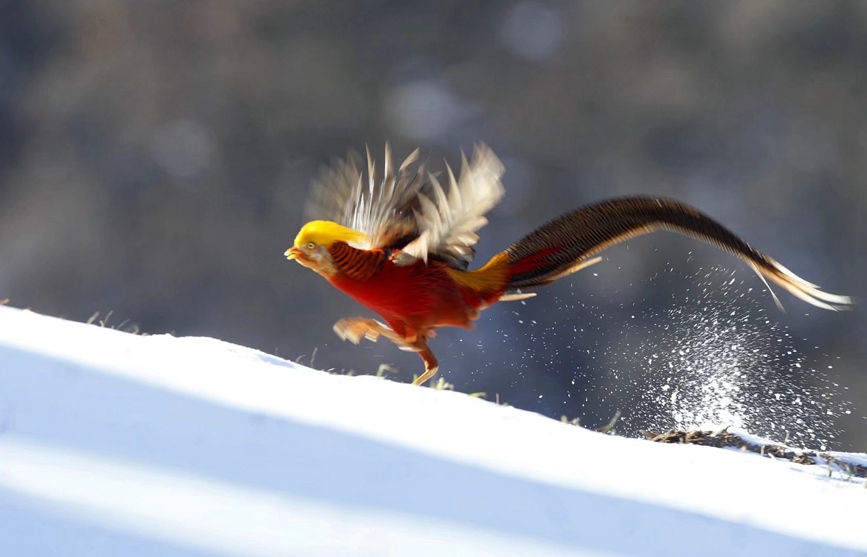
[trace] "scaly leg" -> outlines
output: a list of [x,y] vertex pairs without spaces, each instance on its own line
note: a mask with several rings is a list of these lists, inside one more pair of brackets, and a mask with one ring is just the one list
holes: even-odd
[[438,362],[433,353],[427,345],[427,343],[422,337],[416,343],[419,347],[418,353],[425,365],[425,372],[413,381],[413,385],[423,385],[437,373],[438,369]]

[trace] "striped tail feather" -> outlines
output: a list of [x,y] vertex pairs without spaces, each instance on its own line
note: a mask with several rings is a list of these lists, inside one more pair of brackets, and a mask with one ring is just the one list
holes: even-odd
[[[751,267],[764,281],[766,277],[794,296],[810,304],[823,309],[837,311],[850,309],[853,302],[852,297],[833,294],[822,291],[819,286],[802,279],[772,258],[765,256],[772,267],[766,268],[760,267],[751,261],[746,261]],[[782,309],[782,305],[769,287],[777,305]]]
[[[504,300],[518,292],[548,284],[599,261],[598,253],[617,243],[658,230],[674,231],[713,245],[742,259],[765,281],[769,280],[804,301],[820,308],[832,310],[846,309],[853,303],[851,298],[824,292],[817,286],[799,277],[770,257],[752,247],[728,229],[704,213],[686,204],[670,199],[651,197],[627,197],[608,200],[589,205],[561,216],[535,230],[505,250],[510,272]],[[779,301],[771,291],[778,305]]]

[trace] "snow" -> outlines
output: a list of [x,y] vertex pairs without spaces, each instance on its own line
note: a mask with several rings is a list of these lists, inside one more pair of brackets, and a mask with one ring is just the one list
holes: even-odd
[[867,493],[861,480],[850,481],[822,466],[803,466],[744,453],[689,445],[665,445],[601,434],[454,392],[421,388],[377,378],[334,376],[259,352],[212,339],[139,336],[0,306],[0,556],[170,555],[449,556],[669,555],[674,556],[867,555],[867,531],[862,524]]

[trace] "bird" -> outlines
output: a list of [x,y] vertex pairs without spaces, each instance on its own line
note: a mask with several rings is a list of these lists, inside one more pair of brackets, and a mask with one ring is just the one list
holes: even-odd
[[504,166],[488,145],[477,144],[470,160],[462,153],[458,177],[446,162],[444,172],[428,172],[416,149],[396,168],[390,146],[386,144],[381,173],[368,148],[366,178],[361,156],[354,152],[324,168],[313,182],[306,211],[311,220],[303,225],[285,256],[321,275],[335,287],[379,315],[385,322],[363,317],[341,318],[333,327],[339,338],[356,343],[385,337],[403,350],[419,353],[425,369],[412,383],[421,386],[438,372],[438,361],[428,343],[442,326],[471,329],[480,312],[498,302],[522,300],[536,295],[531,291],[600,262],[602,250],[635,237],[659,230],[673,231],[713,245],[743,260],[765,283],[778,306],[782,307],[768,280],[811,305],[828,310],[846,310],[853,302],[850,297],[826,293],[752,246],[710,216],[685,203],[665,197],[633,196],[607,199],[570,211],[533,230],[478,268],[470,270],[480,229],[488,222],[485,216],[502,198]]

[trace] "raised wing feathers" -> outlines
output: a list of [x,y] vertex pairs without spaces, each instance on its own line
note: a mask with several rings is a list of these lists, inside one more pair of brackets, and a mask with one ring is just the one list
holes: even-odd
[[390,147],[386,145],[383,166],[383,179],[379,179],[376,164],[368,150],[367,157],[367,181],[359,169],[360,155],[351,151],[345,160],[335,159],[330,167],[323,168],[318,178],[314,182],[305,213],[312,219],[329,220],[366,234],[370,239],[369,245],[356,246],[365,249],[384,247],[399,247],[417,235],[417,227],[412,210],[418,206],[418,194],[426,182],[423,167],[413,168],[413,164],[418,157],[418,150],[414,151],[401,165],[396,174]]
[[488,222],[483,215],[502,199],[503,189],[500,180],[504,170],[502,163],[486,145],[477,145],[470,163],[463,156],[460,176],[457,180],[447,165],[448,193],[435,175],[425,172],[423,164],[416,166],[418,150],[414,151],[395,171],[390,147],[386,145],[382,180],[378,176],[376,164],[368,152],[367,181],[358,168],[359,156],[351,152],[346,160],[335,160],[331,167],[324,169],[315,183],[307,211],[310,218],[330,220],[367,234],[371,241],[360,249],[389,248],[402,250],[395,259],[396,264],[409,264],[417,260],[439,259],[457,268],[466,268],[474,255],[473,245],[479,240],[476,231]]
[[405,255],[426,260],[430,254],[446,260],[460,268],[466,268],[475,254],[472,246],[478,242],[477,231],[488,222],[484,215],[500,201],[504,192],[500,179],[504,171],[503,165],[492,151],[483,144],[476,147],[471,163],[462,155],[460,178],[456,179],[450,167],[446,167],[449,184],[447,194],[436,176],[430,175],[430,194],[421,197],[420,209],[415,215],[421,234],[403,249]]

